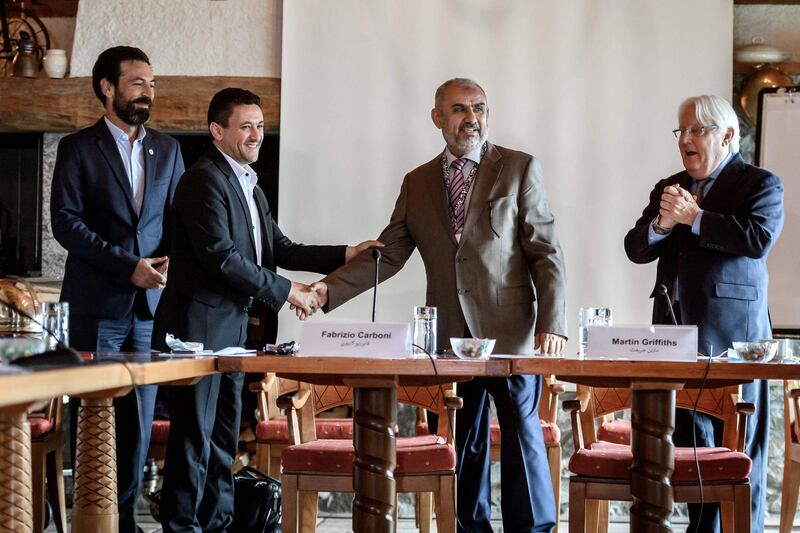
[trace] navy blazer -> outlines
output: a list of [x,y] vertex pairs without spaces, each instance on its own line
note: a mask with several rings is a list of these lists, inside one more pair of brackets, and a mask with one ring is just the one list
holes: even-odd
[[164,294],[156,314],[153,337],[153,347],[165,351],[164,335],[169,332],[186,341],[203,342],[206,349],[218,349],[229,346],[243,345],[246,337],[247,306],[255,299],[272,311],[272,321],[290,293],[291,281],[275,273],[276,268],[327,273],[342,265],[345,259],[345,246],[307,246],[293,242],[283,234],[271,216],[265,195],[258,186],[254,192],[261,220],[262,240],[262,263],[257,265],[250,212],[242,189],[230,165],[218,149],[213,145],[207,153],[186,171],[176,191],[173,208],[170,273]]
[[[699,326],[699,349],[703,354],[712,351],[717,354],[730,347],[732,341],[752,341],[771,337],[771,327],[768,310],[767,293],[768,282],[767,257],[779,236],[783,225],[783,185],[778,177],[766,170],[747,164],[736,154],[721,172],[702,203],[703,212],[699,235],[694,235],[687,225],[677,225],[670,235],[653,246],[648,246],[648,230],[659,209],[660,198],[665,187],[675,184],[689,190],[693,179],[684,171],[660,181],[651,192],[649,204],[625,238],[625,250],[630,260],[636,263],[647,263],[658,259],[655,287],[664,284],[672,295],[675,279],[679,281],[678,299],[683,323]],[[658,297],[654,299],[653,323],[669,323],[665,298]],[[654,287],[651,298],[658,293]]]
[[[60,300],[69,302],[72,315],[102,319],[117,319],[126,315],[132,308],[137,288],[129,280],[140,258],[168,256],[167,230],[171,201],[184,166],[177,140],[149,128],[143,140],[145,185],[141,214],[137,216],[131,186],[115,141],[102,117],[95,125],[65,137],[59,143],[52,185],[50,209],[54,237],[68,252]],[[145,290],[149,308],[154,314],[162,290]]]

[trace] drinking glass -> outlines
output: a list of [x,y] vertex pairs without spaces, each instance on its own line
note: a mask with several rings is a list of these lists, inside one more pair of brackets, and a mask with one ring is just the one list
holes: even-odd
[[41,305],[41,317],[43,329],[42,336],[47,350],[55,350],[59,345],[64,346],[69,346],[69,306],[68,302],[43,302]]
[[414,306],[413,341],[412,352],[415,357],[427,357],[426,352],[432,356],[435,355],[437,344],[437,308],[428,306]]
[[613,313],[611,308],[599,307],[589,307],[587,308],[580,308],[579,313],[579,355],[585,355],[588,344],[588,331],[587,326],[613,326]]

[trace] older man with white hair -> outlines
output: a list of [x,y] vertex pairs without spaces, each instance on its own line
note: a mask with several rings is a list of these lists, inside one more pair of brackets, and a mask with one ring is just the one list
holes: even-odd
[[[660,285],[667,287],[678,323],[698,326],[700,352],[709,355],[721,354],[734,341],[754,341],[772,337],[767,301],[767,257],[783,227],[783,186],[780,179],[768,171],[745,163],[739,152],[739,125],[735,112],[727,101],[715,94],[687,98],[678,109],[679,127],[674,131],[685,170],[658,182],[642,215],[625,237],[625,249],[630,260],[636,263],[658,262],[656,282],[651,297],[656,297]],[[743,386],[744,400],[755,404],[756,412],[748,421],[746,451],[753,461],[750,479],[752,495],[752,531],[764,531],[764,520],[769,404],[768,389],[765,380]],[[694,432],[697,446],[720,446],[722,437],[721,422],[706,415],[677,409],[673,441],[680,446],[692,446]],[[719,532],[719,505],[706,505],[702,512],[699,505],[690,505],[690,532]],[[671,323],[667,298],[654,298],[653,323]]]

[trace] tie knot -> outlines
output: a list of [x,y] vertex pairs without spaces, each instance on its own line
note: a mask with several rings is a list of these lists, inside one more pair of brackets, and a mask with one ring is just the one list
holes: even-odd
[[457,159],[454,159],[450,166],[459,171],[463,170],[464,166],[466,165],[467,159],[465,158],[461,158]]

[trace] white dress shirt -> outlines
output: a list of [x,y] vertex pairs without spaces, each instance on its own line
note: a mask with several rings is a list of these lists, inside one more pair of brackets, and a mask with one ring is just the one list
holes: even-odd
[[262,242],[261,219],[254,196],[254,190],[258,182],[257,173],[248,165],[242,166],[221,150],[220,151],[230,165],[235,174],[244,194],[250,212],[252,224],[252,232],[255,245],[257,265],[261,265],[262,253]]

